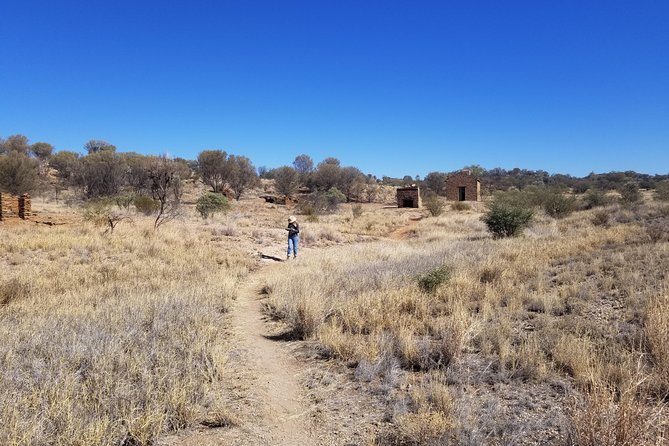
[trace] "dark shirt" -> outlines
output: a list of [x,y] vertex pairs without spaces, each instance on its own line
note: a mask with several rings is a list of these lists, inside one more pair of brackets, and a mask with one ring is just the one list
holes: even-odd
[[288,238],[296,236],[299,234],[299,226],[297,222],[293,222],[295,223],[289,223],[288,226]]

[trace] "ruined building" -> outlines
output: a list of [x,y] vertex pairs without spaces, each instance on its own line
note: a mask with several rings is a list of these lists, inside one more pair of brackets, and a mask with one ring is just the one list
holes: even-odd
[[397,202],[398,208],[420,208],[421,206],[420,188],[414,185],[409,187],[405,187],[397,188],[396,194],[397,198]]
[[448,176],[445,183],[446,183],[445,191],[447,200],[456,201],[480,201],[480,181],[472,175],[470,170],[465,169],[460,172]]
[[26,219],[28,217],[32,214],[31,205],[31,199],[29,194],[25,194],[17,196],[2,192],[0,195],[0,221],[8,220],[14,218]]

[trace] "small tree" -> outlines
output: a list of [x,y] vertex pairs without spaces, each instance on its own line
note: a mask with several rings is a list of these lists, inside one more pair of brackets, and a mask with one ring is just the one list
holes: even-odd
[[205,150],[198,155],[197,164],[199,173],[203,183],[211,187],[213,192],[223,192],[226,182],[230,181],[231,173],[231,165],[228,161],[228,157],[226,152],[221,150]]
[[233,189],[236,201],[240,199],[243,192],[249,188],[258,185],[258,177],[256,173],[256,170],[249,158],[242,156],[237,156],[231,155],[228,160],[231,166],[231,174],[228,182]]
[[163,224],[178,217],[179,213],[179,208],[182,189],[181,179],[179,173],[183,167],[180,164],[164,156],[152,158],[149,169],[149,174],[150,188],[152,196],[159,203],[157,216],[154,222],[154,229],[158,229]]
[[628,182],[623,185],[619,190],[621,197],[620,199],[622,204],[627,205],[633,205],[638,204],[641,200],[641,195],[638,184],[634,182]]
[[227,212],[230,206],[225,196],[218,193],[207,192],[197,200],[196,211],[201,215],[204,220],[212,216],[217,212]]
[[16,195],[24,193],[29,193],[36,189],[39,184],[39,167],[38,162],[19,151],[11,151],[6,155],[0,156],[0,190],[4,190]]
[[294,195],[298,187],[298,174],[296,170],[289,166],[283,166],[276,169],[274,173],[275,177],[275,187],[278,193],[287,197]]
[[110,198],[89,201],[84,209],[84,219],[93,223],[94,225],[99,226],[106,227],[104,234],[108,233],[111,235],[118,224],[123,221],[133,221],[127,213],[117,206],[115,206],[114,200]]

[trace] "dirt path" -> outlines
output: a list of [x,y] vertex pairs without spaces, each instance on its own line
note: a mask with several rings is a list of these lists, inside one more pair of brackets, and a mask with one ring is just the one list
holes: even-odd
[[278,333],[270,333],[271,325],[266,322],[262,309],[262,298],[260,291],[264,274],[280,265],[268,265],[253,273],[240,285],[236,303],[230,315],[228,336],[231,342],[231,348],[225,370],[224,385],[221,391],[225,399],[224,408],[237,419],[236,426],[211,429],[203,426],[165,437],[157,443],[162,446],[229,445],[306,445],[317,444],[312,437],[311,428],[309,402],[300,382],[299,372],[301,368],[292,352],[290,343],[280,342],[271,338]]

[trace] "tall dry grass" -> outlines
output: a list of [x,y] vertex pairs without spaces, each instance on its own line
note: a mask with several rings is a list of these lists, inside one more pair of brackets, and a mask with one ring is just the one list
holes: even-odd
[[[437,218],[425,219],[414,226],[412,238],[401,241],[387,240],[330,249],[279,271],[268,282],[271,313],[286,320],[297,337],[318,341],[322,352],[356,367],[356,378],[377,383],[388,396],[391,411],[396,428],[394,434],[382,440],[387,444],[438,444],[448,441],[458,444],[529,444],[551,438],[552,444],[567,443],[571,425],[580,421],[569,413],[571,394],[593,399],[596,389],[609,388],[619,395],[625,392],[629,400],[613,400],[614,407],[638,407],[632,418],[637,425],[646,425],[653,413],[648,407],[664,409],[662,391],[666,385],[666,272],[669,268],[669,243],[647,235],[647,219],[666,223],[666,213],[650,204],[632,210],[610,207],[608,225],[592,224],[594,211],[581,211],[558,221],[541,214],[521,238],[495,240],[487,234],[476,210],[465,213],[449,212]],[[439,374],[456,406],[470,409],[451,411],[434,407],[424,398],[414,398],[406,381],[425,374]],[[421,278],[445,266],[450,273],[434,289],[419,286]],[[506,424],[495,421],[491,413],[509,412]],[[595,403],[589,411],[604,410],[604,406]],[[470,398],[472,391],[482,397]]]
[[120,225],[112,236],[102,236],[98,229],[88,226],[47,227],[26,225],[3,228],[0,240],[0,357],[0,445],[87,445],[150,444],[161,432],[184,428],[201,419],[204,411],[218,411],[215,392],[225,372],[226,341],[221,329],[222,318],[234,296],[235,285],[251,266],[248,256],[211,242],[210,234],[196,225],[175,223],[156,233],[146,224],[139,222],[134,226]]

